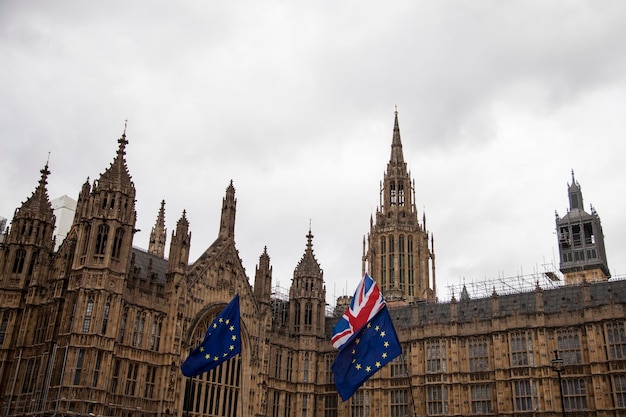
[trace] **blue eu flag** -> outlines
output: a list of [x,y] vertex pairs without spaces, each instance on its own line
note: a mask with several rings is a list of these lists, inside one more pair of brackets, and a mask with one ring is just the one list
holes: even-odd
[[237,294],[233,299],[218,315],[210,325],[205,335],[204,339],[189,355],[181,366],[182,373],[188,377],[192,377],[207,372],[216,367],[223,362],[235,356],[241,352],[240,321],[239,294]]
[[331,368],[334,374],[336,389],[344,401],[350,398],[363,383],[386,364],[401,354],[402,350],[387,308],[385,306],[357,335],[352,337],[339,351]]

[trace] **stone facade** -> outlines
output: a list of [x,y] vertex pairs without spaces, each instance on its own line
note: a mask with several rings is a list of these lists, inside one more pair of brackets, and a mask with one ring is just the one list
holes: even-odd
[[[165,201],[161,203],[146,252],[132,246],[135,229],[135,189],[125,159],[127,141],[124,133],[111,166],[93,183],[86,182],[80,191],[72,227],[56,251],[53,235],[54,215],[47,193],[48,165],[41,172],[41,179],[31,197],[17,210],[0,248],[0,416],[113,416],[117,417],[204,416],[340,417],[357,416],[490,415],[561,416],[558,376],[562,377],[563,398],[568,416],[618,416],[626,414],[626,281],[608,278],[592,282],[583,279],[551,290],[538,287],[530,291],[472,299],[465,290],[458,301],[437,302],[433,242],[423,214],[420,224],[415,206],[415,189],[404,162],[396,112],[390,161],[381,188],[381,203],[363,245],[363,271],[369,270],[385,293],[404,353],[369,379],[349,401],[341,402],[335,390],[331,368],[336,353],[330,343],[331,329],[350,298],[341,296],[334,316],[325,315],[326,294],[323,272],[314,254],[312,231],[307,232],[302,259],[296,265],[288,296],[281,298],[272,293],[272,263],[266,248],[262,251],[251,286],[235,246],[236,197],[233,183],[228,185],[223,199],[218,236],[196,261],[189,262],[191,231],[184,211],[169,239],[169,253],[166,259]],[[179,365],[203,337],[209,323],[238,292],[241,303],[242,354],[217,368],[196,378],[184,378]],[[559,376],[552,367],[556,351],[565,365]]]

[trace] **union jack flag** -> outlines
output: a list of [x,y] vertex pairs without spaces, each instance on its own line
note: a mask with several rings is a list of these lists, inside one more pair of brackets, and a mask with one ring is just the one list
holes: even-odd
[[385,301],[375,281],[366,273],[356,289],[350,305],[334,328],[331,340],[333,346],[340,350],[352,336],[354,334],[359,332],[379,311],[385,307]]

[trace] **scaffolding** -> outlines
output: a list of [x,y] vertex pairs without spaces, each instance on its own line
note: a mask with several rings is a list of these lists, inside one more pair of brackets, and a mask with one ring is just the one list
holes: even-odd
[[530,274],[526,274],[520,273],[514,276],[500,276],[496,278],[489,278],[479,281],[471,280],[467,281],[464,279],[460,284],[451,284],[447,285],[447,292],[443,300],[439,298],[439,301],[449,301],[453,299],[459,299],[467,297],[474,299],[487,298],[494,294],[503,295],[532,292],[538,288],[548,290],[564,285],[563,274],[552,264],[543,264],[543,272],[536,271]]

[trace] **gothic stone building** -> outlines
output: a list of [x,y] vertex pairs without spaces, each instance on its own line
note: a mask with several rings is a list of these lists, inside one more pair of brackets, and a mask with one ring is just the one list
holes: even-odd
[[[363,264],[384,290],[404,353],[373,376],[346,402],[339,401],[330,368],[336,353],[328,340],[337,318],[326,315],[324,274],[313,252],[313,235],[309,229],[302,258],[295,266],[288,297],[276,298],[272,293],[272,268],[267,250],[262,250],[251,286],[235,246],[236,199],[233,184],[228,185],[223,199],[218,236],[199,258],[190,262],[191,229],[183,211],[170,238],[167,259],[164,201],[160,208],[147,251],[132,247],[135,224],[135,189],[125,159],[127,140],[124,132],[112,164],[92,183],[86,182],[80,191],[72,228],[56,251],[53,235],[54,216],[46,190],[49,172],[46,164],[33,194],[16,210],[0,248],[0,416],[113,416],[117,417],[208,416],[336,417],[469,415],[550,416],[611,416],[626,415],[626,283],[609,277],[599,216],[583,212],[581,187],[572,178],[569,213],[556,221],[565,286],[498,295],[472,299],[465,290],[445,304],[436,300],[434,240],[415,209],[415,188],[404,161],[396,113],[389,164],[381,185],[380,204],[363,244]],[[202,338],[209,323],[237,292],[241,298],[242,354],[201,376],[187,379],[180,373],[180,363]],[[350,301],[345,295],[338,300],[338,312]]]

